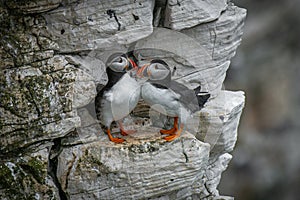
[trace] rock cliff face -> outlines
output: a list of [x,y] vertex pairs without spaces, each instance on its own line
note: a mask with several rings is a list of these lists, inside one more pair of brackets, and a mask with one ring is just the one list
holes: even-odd
[[[26,0],[20,1],[0,1],[0,186],[0,199],[177,199],[232,199],[228,197],[220,196],[217,189],[222,173],[226,168],[232,156],[228,154],[233,150],[237,137],[237,128],[245,99],[243,92],[233,92],[221,90],[230,61],[240,43],[246,11],[226,1],[201,1],[190,0],[180,1],[124,0],[120,1],[72,0]],[[107,50],[123,51],[135,49],[140,60],[157,57],[165,59],[171,66],[176,66],[172,78],[192,88],[200,84],[203,91],[211,93],[211,98],[202,110],[195,114],[196,127],[192,130],[186,130],[180,138],[171,142],[165,142],[154,125],[161,123],[163,119],[141,104],[125,122],[138,130],[136,134],[126,137],[126,143],[117,145],[109,142],[94,115],[95,109],[93,105],[97,92],[107,81],[104,62]],[[149,114],[136,115],[142,110]],[[157,26],[171,29],[153,28]],[[145,49],[155,49],[154,53]]]

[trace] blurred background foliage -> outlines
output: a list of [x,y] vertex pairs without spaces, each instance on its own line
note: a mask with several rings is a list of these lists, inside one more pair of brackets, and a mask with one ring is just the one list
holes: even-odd
[[246,94],[246,106],[244,110],[239,128],[239,137],[237,145],[233,153],[234,157],[227,170],[223,175],[220,187],[220,193],[232,195],[239,200],[294,200],[299,199],[298,189],[300,188],[300,74],[300,0],[233,0],[236,5],[246,8],[248,13],[244,29],[243,41],[233,60],[225,82],[226,89],[235,90],[244,90]]

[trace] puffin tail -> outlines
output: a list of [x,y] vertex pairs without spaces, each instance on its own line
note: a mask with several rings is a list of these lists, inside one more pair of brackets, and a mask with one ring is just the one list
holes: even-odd
[[197,98],[198,104],[201,110],[202,107],[203,109],[204,104],[207,102],[210,97],[210,94],[207,92],[201,92],[200,89],[201,91],[201,86],[198,86],[198,87],[194,89],[195,94]]

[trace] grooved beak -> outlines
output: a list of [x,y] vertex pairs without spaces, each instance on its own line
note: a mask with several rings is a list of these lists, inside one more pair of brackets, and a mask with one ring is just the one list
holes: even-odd
[[138,66],[137,65],[132,59],[128,58],[129,63],[130,63],[134,70],[138,70]]
[[143,76],[144,78],[143,74],[144,76],[144,70],[148,68],[147,67],[150,65],[148,64],[143,65],[139,70],[138,68],[137,75],[142,78]]

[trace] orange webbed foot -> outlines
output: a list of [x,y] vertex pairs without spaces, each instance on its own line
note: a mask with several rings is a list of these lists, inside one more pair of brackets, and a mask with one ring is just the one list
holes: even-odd
[[121,138],[113,138],[109,140],[111,141],[118,144],[123,143],[125,140]]
[[175,140],[177,138],[179,138],[183,129],[183,126],[181,126],[181,128],[174,133],[168,136],[164,137],[165,140],[169,142]]
[[163,134],[169,135],[173,134],[178,130],[174,127],[168,130],[163,130],[165,129],[160,130],[160,133]]
[[168,130],[160,130],[160,133],[163,134],[171,135],[175,134],[178,130],[178,117],[174,117],[174,124],[173,128],[172,128]]
[[114,138],[112,135],[110,130],[108,128],[107,133],[107,134],[109,138],[109,140],[115,143],[118,143],[119,144],[124,142],[125,140],[121,138]]

